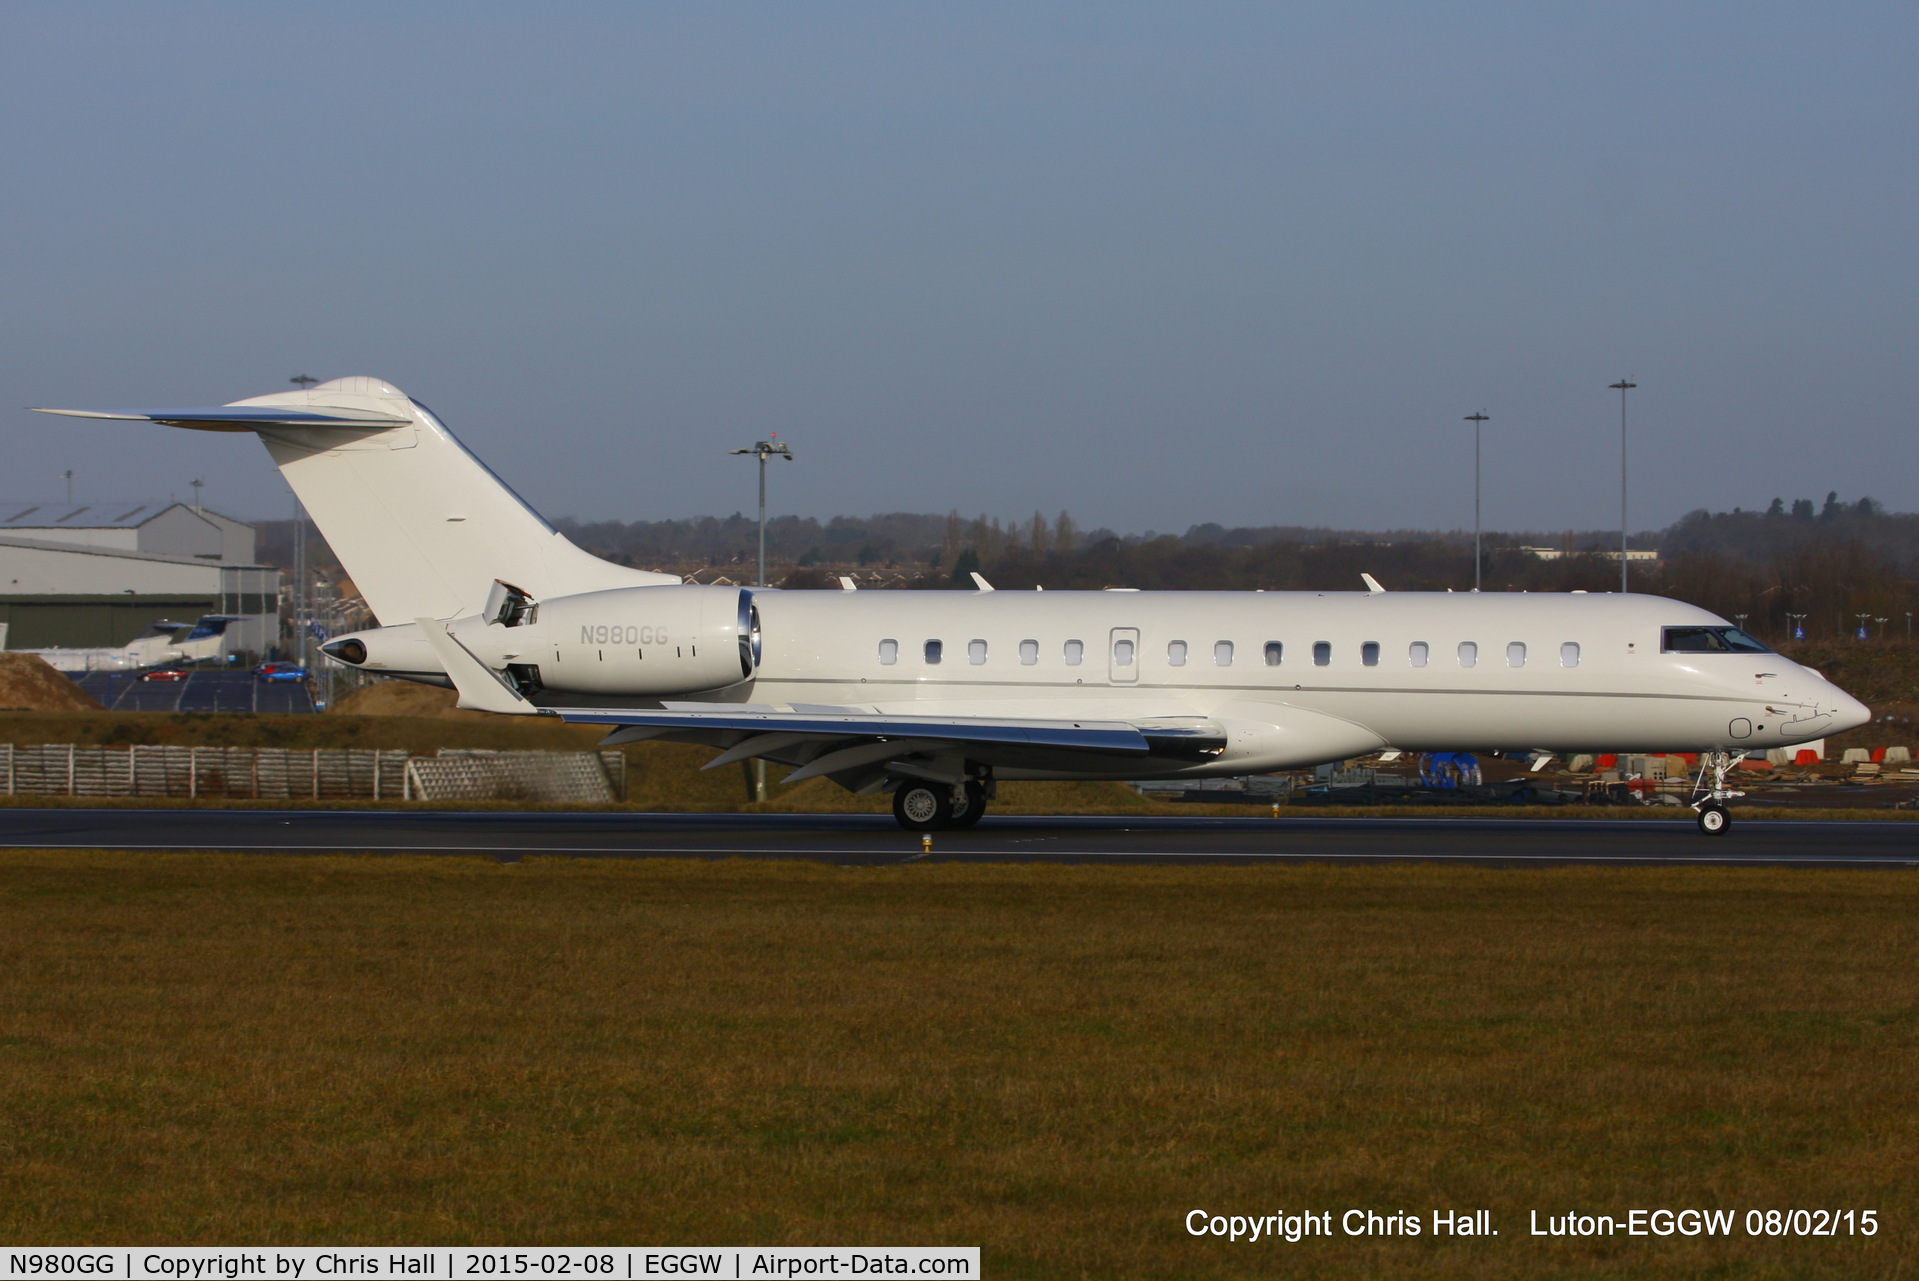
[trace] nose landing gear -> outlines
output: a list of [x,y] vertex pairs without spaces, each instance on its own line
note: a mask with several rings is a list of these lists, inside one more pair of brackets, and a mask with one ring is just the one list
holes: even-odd
[[1727,789],[1726,783],[1729,772],[1746,754],[1716,751],[1702,756],[1700,772],[1694,786],[1691,807],[1696,812],[1699,829],[1703,834],[1718,835],[1728,831],[1732,823],[1724,801],[1746,795],[1741,791]]

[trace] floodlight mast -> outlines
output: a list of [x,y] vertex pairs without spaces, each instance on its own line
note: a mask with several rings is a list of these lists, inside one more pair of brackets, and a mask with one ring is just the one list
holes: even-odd
[[777,440],[777,433],[771,433],[770,441],[760,441],[750,448],[730,450],[730,454],[755,456],[759,464],[759,483],[758,586],[767,587],[766,572],[766,463],[770,457],[779,456],[790,462],[794,459],[789,447],[783,443],[771,443]]
[[[307,513],[296,492],[294,508],[294,583],[292,600],[299,665],[311,672],[308,627],[311,598],[308,586],[308,571],[306,537]],[[287,380],[304,392],[321,381],[303,372]]]
[[1627,422],[1626,393],[1638,385],[1630,378],[1622,378],[1619,382],[1609,385],[1610,389],[1620,390],[1621,397],[1621,594],[1628,592],[1627,457]]
[[1481,590],[1481,426],[1490,417],[1482,410],[1473,415],[1467,416],[1462,420],[1474,422],[1475,428],[1475,518],[1474,561],[1475,573],[1474,592]]

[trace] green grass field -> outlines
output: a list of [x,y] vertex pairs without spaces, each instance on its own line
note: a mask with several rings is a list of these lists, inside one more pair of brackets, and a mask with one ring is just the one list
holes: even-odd
[[[766,864],[0,854],[0,1236],[32,1243],[979,1243],[991,1277],[1438,1276],[1913,1276],[1919,1022],[1919,881],[1904,874],[1707,869],[1223,868]],[[1689,1207],[1877,1209],[1883,1228],[1871,1239],[1529,1239],[1526,1215]],[[1498,1238],[1233,1243],[1187,1236],[1186,1212],[1249,1213],[1490,1208]]]

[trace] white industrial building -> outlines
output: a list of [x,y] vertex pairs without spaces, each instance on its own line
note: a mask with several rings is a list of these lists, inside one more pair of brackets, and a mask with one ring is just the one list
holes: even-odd
[[122,646],[158,619],[189,622],[205,614],[227,614],[243,620],[228,627],[232,652],[258,655],[279,642],[279,571],[256,563],[256,533],[250,525],[204,508],[178,502],[138,504],[0,504],[0,623],[5,623],[8,649]]

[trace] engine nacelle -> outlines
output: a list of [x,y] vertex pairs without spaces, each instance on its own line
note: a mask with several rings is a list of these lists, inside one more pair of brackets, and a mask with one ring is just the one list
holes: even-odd
[[525,693],[543,688],[572,693],[660,696],[716,690],[750,679],[757,664],[757,624],[751,593],[740,588],[690,585],[613,589],[542,601],[520,627],[467,618],[449,628],[455,638],[487,666],[508,672]]
[[[739,588],[680,584],[607,590],[535,602],[503,584],[488,612],[448,623],[450,635],[484,665],[502,674],[526,696],[544,690],[587,695],[662,696],[708,692],[750,680],[759,662],[758,616],[750,592]],[[340,636],[322,648],[331,658],[366,670],[444,684],[445,674],[413,623]]]

